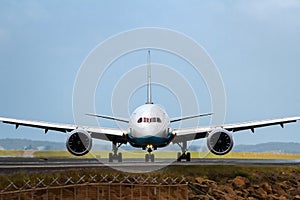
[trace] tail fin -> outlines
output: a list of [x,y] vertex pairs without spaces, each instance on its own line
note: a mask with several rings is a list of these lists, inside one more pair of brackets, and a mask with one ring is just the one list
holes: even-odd
[[206,114],[201,114],[190,116],[178,118],[172,119],[171,118],[170,123],[176,122],[189,119],[200,117],[208,116],[214,114],[212,113],[204,113]]
[[108,116],[95,114],[91,114],[87,113],[89,114],[85,114],[89,116],[97,117],[105,119],[113,120],[122,122],[129,123],[129,121],[130,120],[126,119],[115,117]]
[[148,50],[147,67],[147,100],[146,104],[153,104],[151,94],[151,71],[150,56],[150,50]]

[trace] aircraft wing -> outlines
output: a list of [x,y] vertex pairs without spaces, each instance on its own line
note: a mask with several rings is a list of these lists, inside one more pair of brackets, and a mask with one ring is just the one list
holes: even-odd
[[245,130],[250,130],[254,133],[254,129],[268,126],[279,125],[283,128],[284,124],[296,122],[296,121],[300,120],[300,116],[295,116],[297,117],[277,118],[279,119],[264,120],[247,122],[230,124],[226,124],[218,126],[211,126],[195,128],[191,128],[183,129],[173,130],[173,134],[175,134],[174,142],[181,141],[188,141],[207,137],[212,130],[219,128],[225,129],[228,131],[235,132]]
[[37,128],[44,129],[46,134],[49,130],[57,131],[66,133],[70,132],[75,129],[81,129],[85,130],[90,133],[91,133],[92,138],[100,139],[104,140],[115,141],[123,140],[126,133],[128,132],[118,129],[114,129],[97,127],[81,126],[74,125],[70,124],[66,124],[54,123],[38,121],[24,120],[20,119],[8,118],[0,117],[0,121],[7,124],[12,124],[16,126],[17,129],[20,126],[24,126]]

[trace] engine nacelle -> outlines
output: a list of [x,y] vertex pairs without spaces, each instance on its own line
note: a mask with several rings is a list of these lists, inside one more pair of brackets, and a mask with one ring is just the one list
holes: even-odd
[[207,139],[207,144],[208,148],[213,154],[220,155],[224,155],[230,152],[232,149],[234,143],[232,135],[230,132],[224,129],[219,128],[212,131],[209,135]]
[[76,156],[82,156],[86,154],[91,150],[92,144],[92,139],[89,133],[84,130],[76,129],[72,131],[68,137],[66,143],[67,150],[72,154]]

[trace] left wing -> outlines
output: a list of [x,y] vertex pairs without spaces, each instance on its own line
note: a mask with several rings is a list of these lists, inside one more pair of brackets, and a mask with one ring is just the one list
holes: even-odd
[[124,140],[124,136],[128,133],[127,132],[119,129],[114,129],[97,127],[81,126],[74,125],[70,124],[65,124],[55,123],[36,121],[17,119],[0,117],[0,121],[7,124],[12,124],[16,126],[17,129],[20,126],[24,126],[37,128],[44,129],[46,134],[47,133],[49,129],[50,130],[62,132],[66,133],[76,129],[83,129],[90,133],[91,133],[91,137],[93,138],[112,141],[120,141]]
[[300,116],[295,116],[297,117],[277,118],[279,119],[264,120],[247,122],[231,124],[226,124],[218,126],[209,126],[205,127],[193,128],[181,129],[173,130],[173,134],[175,134],[174,142],[181,141],[188,141],[203,138],[208,137],[209,133],[215,129],[220,128],[225,129],[228,131],[235,132],[245,130],[251,130],[253,133],[255,128],[265,127],[267,126],[280,125],[283,129],[284,125],[284,124],[296,122],[296,121],[300,120]]

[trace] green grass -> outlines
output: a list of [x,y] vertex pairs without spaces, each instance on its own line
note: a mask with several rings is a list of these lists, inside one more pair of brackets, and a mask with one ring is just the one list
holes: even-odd
[[[191,152],[191,158],[223,159],[227,158],[234,159],[283,159],[300,160],[300,154],[295,154],[269,153],[241,152],[231,152],[223,156],[218,156],[211,153],[201,152]],[[84,156],[77,157],[71,154],[65,150],[53,150],[51,151],[34,151],[32,156],[39,158],[101,158],[108,159],[108,154],[112,151],[93,151]],[[0,150],[0,156],[5,157],[20,157],[24,156],[25,151],[21,150]],[[122,151],[123,158],[139,158],[143,159],[145,155],[146,151]],[[161,151],[154,152],[156,158],[160,159],[164,158],[177,159],[177,152]]]
[[0,150],[0,156],[3,157],[19,157],[23,156],[24,151],[20,150]]
[[93,153],[89,153],[83,156],[75,156],[68,152],[69,151],[63,150],[59,150],[47,151],[41,150],[43,151],[35,151],[33,155],[35,156],[33,157],[54,158],[95,158],[94,154]]
[[[237,159],[296,159],[300,159],[300,154],[293,154],[271,153],[265,153],[243,152],[231,152],[223,156],[218,156],[211,153],[195,152],[191,152],[191,157],[194,158],[204,158],[211,159],[215,158],[222,159],[226,158]],[[70,154],[69,152],[65,151],[36,151],[34,154],[35,157],[52,157],[75,158],[73,157],[80,158]],[[122,151],[123,157],[124,158],[144,158],[146,152],[144,151]],[[108,158],[108,153],[109,155],[110,151],[93,151],[88,154],[82,157],[83,158]],[[167,158],[176,159],[177,157],[177,152],[166,152],[163,151],[159,152],[154,152],[156,158]]]
[[295,160],[300,159],[300,154],[288,154],[280,153],[264,152],[260,153],[252,152],[231,152],[227,154],[222,156],[218,156],[211,153],[204,155],[203,153],[193,152],[192,153],[192,157],[194,157],[214,158],[223,159],[221,158],[240,159],[286,159]]

